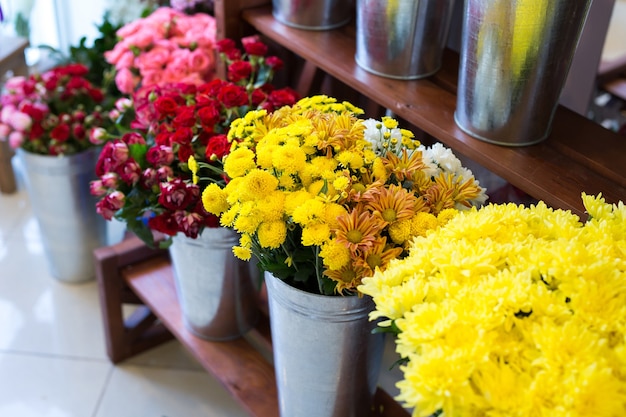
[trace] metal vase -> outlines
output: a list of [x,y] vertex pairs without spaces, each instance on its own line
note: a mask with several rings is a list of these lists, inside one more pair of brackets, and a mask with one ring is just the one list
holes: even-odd
[[390,78],[401,79],[416,79],[429,76],[437,72],[442,64],[442,55],[447,41],[455,0],[357,0],[356,39],[356,53],[355,60],[360,67],[372,73]]
[[173,242],[169,250],[173,267],[177,293],[185,325],[192,333],[206,340],[223,341],[239,338],[256,324],[258,317],[258,305],[254,279],[260,276],[255,263],[241,261],[232,254],[232,247],[238,244],[238,234],[230,229],[219,227],[217,228],[205,228],[195,240],[180,233],[173,237]]
[[95,279],[94,249],[107,245],[107,231],[106,222],[96,211],[95,206],[97,199],[90,194],[89,182],[96,179],[95,170],[99,149],[93,148],[75,155],[65,156],[50,156],[31,153],[19,148],[17,154],[24,172],[25,182],[32,208],[39,227],[44,250],[52,276],[65,283],[78,283]]
[[522,146],[541,142],[549,135],[554,114],[588,13],[591,0],[466,0],[464,11],[464,25],[462,34],[457,103],[455,119],[458,126],[471,136],[492,143],[509,146]]
[[273,15],[275,19],[284,24],[296,28],[310,30],[327,30],[337,28],[346,24],[351,20],[353,12],[353,0],[273,0]]
[[304,292],[292,287],[269,273],[264,273],[268,294],[274,365],[276,376],[280,413],[281,417],[366,417],[371,415],[372,400],[377,386],[384,345],[384,335],[371,333],[377,324],[368,320],[368,315],[375,307],[372,299],[366,296],[360,298],[356,297],[324,296]]

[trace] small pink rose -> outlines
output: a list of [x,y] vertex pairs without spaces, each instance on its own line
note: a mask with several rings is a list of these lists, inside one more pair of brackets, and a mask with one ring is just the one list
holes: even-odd
[[0,121],[1,123],[10,124],[11,117],[17,110],[15,106],[16,105],[9,104],[5,104],[0,110]]
[[133,104],[131,99],[124,97],[118,99],[115,103],[115,107],[118,111],[123,112],[124,112],[132,108]]
[[196,72],[204,74],[211,70],[213,65],[213,56],[207,54],[202,50],[194,50],[188,57],[188,63],[190,71]]
[[20,147],[24,142],[25,141],[25,137],[23,133],[18,131],[15,131],[11,132],[8,138],[9,144],[11,148],[16,149]]
[[116,69],[119,70],[123,68],[131,68],[136,65],[135,64],[136,58],[134,54],[130,51],[127,51],[122,54],[121,55],[115,65]]
[[15,111],[10,117],[9,124],[15,129],[24,132],[31,128],[33,122],[31,117],[24,113],[19,111]]
[[89,138],[90,142],[91,143],[95,145],[100,145],[104,143],[106,141],[107,137],[107,133],[106,129],[100,127],[96,127],[91,130]]
[[95,180],[90,182],[89,186],[90,194],[94,196],[99,197],[105,195],[107,191],[107,189],[103,184],[101,180]]
[[124,68],[118,71],[115,78],[116,85],[121,92],[126,94],[130,94],[134,91],[135,87],[139,81],[137,77],[135,77],[129,69]]

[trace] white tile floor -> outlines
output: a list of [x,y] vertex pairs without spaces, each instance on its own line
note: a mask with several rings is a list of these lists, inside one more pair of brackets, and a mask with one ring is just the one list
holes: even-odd
[[[18,191],[13,194],[0,194],[0,417],[242,417],[248,415],[231,398],[218,382],[203,370],[178,342],[173,341],[116,365],[111,364],[106,355],[96,281],[79,284],[63,284],[50,276],[39,239],[38,229],[21,176],[21,168],[14,157],[14,165],[18,181]],[[397,358],[389,339],[379,384],[394,395],[398,370],[389,371],[388,367]]]
[[63,284],[51,277],[39,240],[38,229],[19,171],[19,164],[14,160],[18,182],[18,191],[13,194],[0,194],[0,417],[242,417],[247,415],[231,398],[217,381],[204,371],[177,342],[170,342],[118,365],[111,364],[106,355],[96,281],[80,284]]

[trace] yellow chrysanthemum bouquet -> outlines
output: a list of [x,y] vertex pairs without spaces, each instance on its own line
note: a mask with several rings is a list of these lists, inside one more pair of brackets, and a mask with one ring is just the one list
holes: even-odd
[[202,200],[206,210],[219,215],[222,226],[234,228],[240,235],[240,244],[234,248],[235,255],[242,259],[257,258],[262,269],[302,290],[326,295],[357,294],[362,278],[372,275],[376,269],[384,269],[390,260],[403,256],[410,239],[446,222],[458,209],[465,209],[485,202],[485,192],[472,175],[449,150],[440,145],[427,149],[414,139],[411,131],[399,129],[397,121],[387,117],[380,121],[360,119],[361,110],[349,103],[325,96],[315,96],[301,100],[293,106],[286,106],[270,114],[264,111],[253,111],[232,123],[229,135],[233,147],[224,161],[224,170],[229,179],[227,186],[210,185],[203,191]]
[[377,308],[369,318],[381,320],[380,326],[397,328],[397,352],[408,361],[401,367],[405,378],[397,384],[400,390],[398,399],[414,409],[413,416],[519,416],[617,417],[626,415],[626,206],[622,203],[608,205],[601,196],[582,196],[589,218],[585,223],[569,211],[550,209],[542,202],[530,207],[514,205],[490,205],[458,214],[444,226],[413,241],[408,257],[391,263],[386,270],[364,280],[359,290],[373,297]]

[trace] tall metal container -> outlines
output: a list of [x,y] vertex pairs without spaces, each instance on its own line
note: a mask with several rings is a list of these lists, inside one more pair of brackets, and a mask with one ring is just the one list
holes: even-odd
[[457,125],[468,134],[484,141],[509,146],[522,146],[541,142],[549,135],[553,117],[588,13],[591,0],[466,0],[464,11],[464,26],[462,34],[457,103],[455,118]]
[[238,244],[238,234],[230,229],[219,227],[217,228],[205,228],[195,240],[180,233],[173,237],[173,242],[169,249],[173,266],[176,289],[185,325],[192,333],[207,340],[220,341],[230,340],[240,337],[254,326],[258,318],[258,304],[254,278],[260,276],[255,264],[239,260],[232,252],[232,247]]
[[403,79],[417,79],[432,75],[440,69],[442,62],[442,55],[447,41],[455,0],[357,0],[356,41],[356,61],[359,66],[372,73],[390,78]]
[[95,167],[99,152],[96,147],[75,155],[65,156],[53,156],[34,154],[19,148],[16,152],[23,168],[26,186],[33,211],[38,224],[45,253],[52,276],[63,282],[77,283],[95,279],[94,249],[107,245],[107,231],[106,222],[96,211],[95,206],[97,199],[90,194],[89,182],[97,178],[95,174]]
[[372,401],[377,385],[384,346],[384,335],[371,333],[377,323],[368,321],[368,315],[375,307],[371,297],[358,297],[322,296],[301,291],[266,272],[265,278],[268,294],[274,363],[279,401],[280,417],[368,417],[371,413]]
[[282,23],[295,28],[310,30],[327,30],[340,27],[348,23],[352,19],[354,5],[353,0],[273,0],[273,15],[275,19]]

